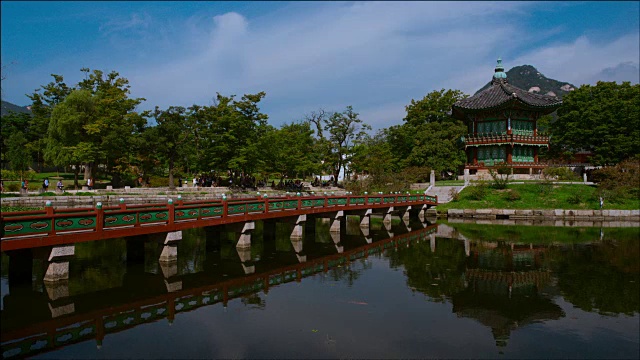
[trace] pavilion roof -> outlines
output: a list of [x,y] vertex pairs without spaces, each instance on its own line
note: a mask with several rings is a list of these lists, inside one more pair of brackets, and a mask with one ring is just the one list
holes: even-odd
[[499,59],[499,67],[497,67],[490,87],[470,97],[460,100],[453,104],[452,109],[452,115],[457,118],[463,118],[463,113],[475,112],[483,110],[511,107],[518,107],[541,111],[545,113],[550,113],[557,109],[563,102],[557,97],[532,93],[509,84],[505,74],[502,70]]

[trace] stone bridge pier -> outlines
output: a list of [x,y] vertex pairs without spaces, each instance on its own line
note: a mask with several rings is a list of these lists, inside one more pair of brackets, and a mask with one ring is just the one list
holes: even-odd
[[49,300],[48,305],[53,318],[70,314],[75,312],[75,303],[64,300],[69,297],[69,263],[71,259],[75,254],[75,245],[65,245],[51,248],[47,258],[47,269],[43,281]]
[[164,236],[163,247],[159,259],[160,268],[163,275],[166,288],[168,292],[174,292],[182,289],[182,280],[178,278],[178,269],[177,262],[178,258],[177,249],[178,242],[182,240],[182,231],[177,231],[173,232],[169,232]]

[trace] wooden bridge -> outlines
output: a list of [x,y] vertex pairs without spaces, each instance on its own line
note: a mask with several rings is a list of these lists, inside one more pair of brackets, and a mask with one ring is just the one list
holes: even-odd
[[63,246],[81,242],[160,233],[169,233],[191,228],[195,228],[268,219],[345,211],[382,210],[389,214],[395,207],[405,209],[418,206],[421,210],[437,205],[437,197],[420,194],[396,194],[389,195],[299,196],[229,200],[187,201],[178,200],[174,203],[171,199],[167,204],[128,205],[123,202],[118,206],[103,207],[99,204],[94,208],[75,208],[55,209],[49,205],[44,210],[2,213],[0,218],[1,232],[0,251],[6,251],[51,246]]
[[[65,305],[73,308],[73,303],[77,303],[77,308],[90,309],[82,313],[63,315],[47,319],[39,318],[34,322],[24,327],[12,328],[4,323],[1,335],[1,351],[3,358],[19,358],[41,354],[74,344],[94,339],[100,349],[106,335],[117,333],[143,324],[156,322],[166,318],[170,324],[177,315],[203,307],[221,303],[225,308],[229,300],[260,292],[267,293],[272,288],[292,282],[299,282],[304,278],[327,272],[332,268],[346,266],[350,263],[387,250],[409,245],[421,241],[431,241],[433,246],[438,225],[429,225],[422,229],[378,241],[343,252],[322,257],[301,263],[282,267],[268,271],[206,285],[198,285],[192,288],[144,296],[132,296],[137,293],[130,288],[106,290],[111,294],[108,298],[117,298],[116,302],[104,307],[96,306],[92,295],[67,297]],[[114,296],[125,292],[127,296]],[[24,314],[13,313],[18,318]],[[19,297],[14,301],[23,301]],[[3,313],[7,312],[7,303]]]

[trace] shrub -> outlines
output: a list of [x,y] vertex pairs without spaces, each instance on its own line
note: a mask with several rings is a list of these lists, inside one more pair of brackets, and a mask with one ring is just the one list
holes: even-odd
[[[164,187],[168,186],[169,182],[169,181],[168,177],[166,177],[151,175],[153,176],[149,176],[149,180],[148,178],[150,188],[151,187]],[[177,182],[178,178],[174,178],[174,183],[177,187]]]
[[553,188],[552,184],[549,180],[545,180],[537,184],[537,188],[540,195],[545,196],[550,194]]
[[481,200],[486,196],[487,190],[487,185],[483,182],[481,182],[476,185],[469,188],[469,193],[468,197],[472,200]]
[[5,184],[5,190],[9,192],[18,192],[20,189],[20,183],[18,182],[10,182]]
[[511,189],[506,194],[505,198],[509,201],[517,201],[521,199],[521,196],[519,192],[515,190]]
[[455,201],[454,202],[459,200],[460,196],[456,189],[457,188],[451,188],[449,191],[449,195],[451,199],[451,201]]
[[493,187],[497,189],[505,189],[507,186],[509,181],[509,177],[511,173],[511,168],[505,164],[501,162],[496,168],[496,170],[490,169],[490,174],[493,180]]
[[1,172],[1,178],[4,180],[20,180],[19,174],[16,172],[15,171],[2,169]]
[[40,192],[39,196],[56,196],[56,193],[49,191],[41,193]]
[[640,193],[640,159],[628,159],[612,167],[604,167],[593,172],[594,181],[598,183],[598,188],[600,196],[607,197],[611,199],[637,198]]
[[568,203],[576,205],[581,203],[582,200],[579,194],[572,194],[567,200]]
[[543,170],[543,175],[545,178],[558,180],[565,181],[574,181],[579,180],[579,176],[570,169],[566,167],[548,167]]

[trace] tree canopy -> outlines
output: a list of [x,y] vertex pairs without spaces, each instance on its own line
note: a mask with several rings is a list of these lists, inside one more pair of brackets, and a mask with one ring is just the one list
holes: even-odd
[[628,81],[621,84],[613,82],[598,82],[595,86],[584,85],[565,96],[562,105],[557,112],[558,118],[550,127],[552,136],[551,145],[567,155],[572,155],[581,150],[591,151],[593,155],[591,161],[594,165],[614,165],[625,159],[640,153],[640,85],[631,85]]

